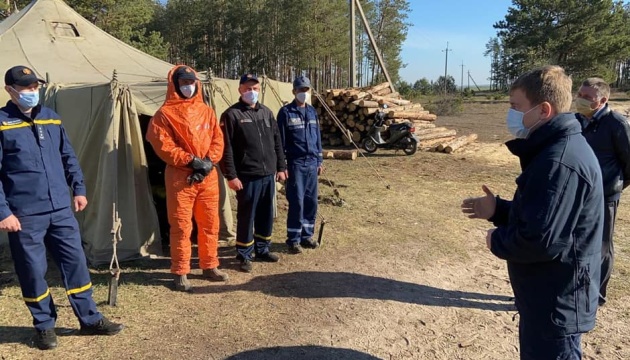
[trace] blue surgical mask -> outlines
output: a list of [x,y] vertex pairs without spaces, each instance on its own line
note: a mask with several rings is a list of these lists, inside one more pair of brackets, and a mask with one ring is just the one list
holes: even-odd
[[18,103],[22,108],[29,109],[33,108],[39,104],[39,91],[25,91],[19,92],[14,89],[17,96]]
[[242,100],[246,103],[253,106],[254,105],[258,102],[258,97],[259,93],[257,91],[251,90],[253,91],[248,91],[242,94]]
[[[526,112],[521,112],[511,108],[508,110],[507,119],[506,121],[509,132],[516,138],[524,139],[528,137],[531,128],[526,128],[523,122],[524,116],[531,111],[535,109],[538,105],[531,109]],[[536,126],[540,121],[539,120],[532,128]]]

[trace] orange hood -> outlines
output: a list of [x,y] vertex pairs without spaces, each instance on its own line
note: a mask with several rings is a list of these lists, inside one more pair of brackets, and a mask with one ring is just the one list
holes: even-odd
[[[198,102],[203,103],[202,84],[198,79],[195,84],[196,88],[195,94],[190,98],[186,98],[181,96],[177,90],[178,84],[175,83],[174,75],[177,70],[182,67],[188,67],[184,65],[176,65],[169,71],[168,76],[168,83],[166,97],[164,105],[172,105],[183,104],[196,103]],[[195,74],[198,78],[198,75],[195,71]]]
[[201,158],[210,157],[214,162],[218,162],[222,156],[223,148],[223,136],[213,109],[204,103],[201,81],[197,80],[195,94],[190,98],[183,97],[177,90],[178,85],[175,81],[174,74],[182,65],[177,65],[169,72],[166,99],[164,103],[156,113],[153,118],[151,130],[147,136],[149,140],[162,158],[173,158],[166,163],[178,166],[185,166],[190,160],[190,154]]

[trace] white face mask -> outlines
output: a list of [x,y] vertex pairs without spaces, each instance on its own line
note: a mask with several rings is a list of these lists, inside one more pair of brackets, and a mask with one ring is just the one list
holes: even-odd
[[196,88],[197,87],[193,84],[194,85],[186,85],[180,86],[180,90],[183,95],[187,98],[188,98],[192,97],[195,92]]
[[297,101],[301,103],[302,104],[308,103],[310,99],[310,93],[308,92],[299,92],[301,93],[297,93],[295,97],[296,97]]
[[259,92],[252,90],[252,91],[248,91],[243,93],[241,96],[244,102],[252,106],[256,104],[258,101]]

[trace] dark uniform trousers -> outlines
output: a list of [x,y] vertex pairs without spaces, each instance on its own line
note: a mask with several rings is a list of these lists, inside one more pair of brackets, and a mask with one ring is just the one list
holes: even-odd
[[581,334],[575,334],[550,338],[543,336],[538,326],[531,326],[521,318],[519,324],[519,330],[520,360],[579,360],[582,358],[581,342]]
[[288,170],[289,174],[286,185],[286,196],[289,204],[287,220],[287,238],[286,243],[289,245],[298,244],[309,240],[313,237],[318,204],[318,162],[316,158],[311,159],[300,159],[289,162]]
[[252,260],[254,250],[257,255],[262,255],[268,253],[272,234],[273,224],[275,188],[275,175],[270,175],[259,177],[248,177],[240,176],[239,178],[243,186],[242,190],[237,191],[236,195],[237,203],[237,223],[236,246],[239,257],[245,259]]
[[602,259],[600,289],[600,297],[599,301],[600,305],[606,302],[607,286],[610,279],[613,268],[614,258],[614,254],[613,237],[619,199],[614,201],[605,202],[604,221],[604,228],[602,242],[602,249],[601,253]]
[[47,249],[59,268],[64,286],[72,308],[81,323],[88,326],[96,324],[103,316],[98,312],[92,297],[92,286],[85,256],[82,247],[78,224],[70,207],[44,213],[18,217],[21,224],[22,230],[8,234],[11,252],[15,267],[19,280],[24,300],[33,317],[33,324],[37,330],[42,330],[54,328],[57,315],[52,297],[45,276],[47,269],[46,251]]

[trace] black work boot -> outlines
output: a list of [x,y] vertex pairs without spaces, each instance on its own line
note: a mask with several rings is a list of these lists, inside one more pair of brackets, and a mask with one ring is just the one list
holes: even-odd
[[319,243],[315,240],[311,238],[307,240],[303,240],[301,243],[301,246],[305,248],[312,249],[317,249],[315,248],[319,247]]
[[114,323],[107,319],[104,317],[93,325],[88,326],[81,324],[80,335],[115,335],[119,333],[124,327],[124,325]]
[[257,261],[270,262],[278,262],[279,260],[279,256],[273,253],[269,252],[262,254],[256,254],[255,258]]
[[174,286],[176,291],[188,292],[192,290],[192,286],[190,282],[187,278],[187,275],[175,275],[174,282]]
[[202,270],[202,273],[203,277],[209,280],[214,281],[219,281],[224,282],[229,280],[229,277],[227,273],[221,271],[217,268],[214,268],[210,269],[206,269]]
[[240,266],[240,270],[247,273],[251,272],[253,268],[251,260],[247,259],[242,259],[241,262]]
[[303,251],[302,246],[299,244],[289,244],[288,247],[288,252],[291,254],[301,254]]
[[54,328],[50,328],[52,329],[40,330],[37,331],[37,335],[35,340],[35,344],[39,350],[48,350],[56,348],[58,344],[57,341],[57,337]]

